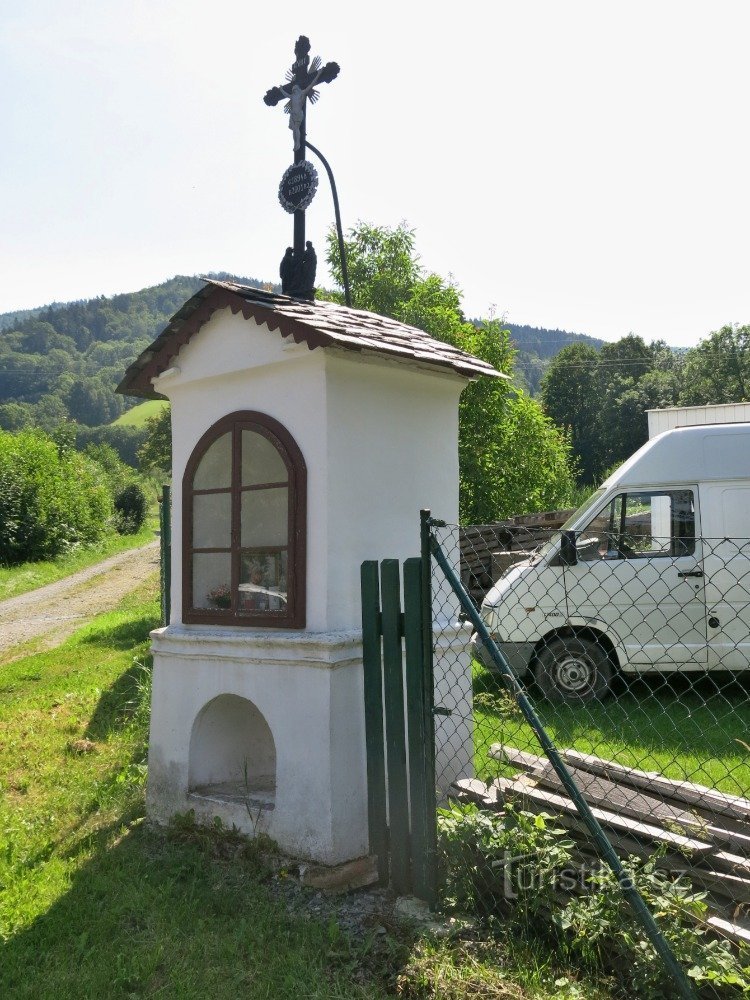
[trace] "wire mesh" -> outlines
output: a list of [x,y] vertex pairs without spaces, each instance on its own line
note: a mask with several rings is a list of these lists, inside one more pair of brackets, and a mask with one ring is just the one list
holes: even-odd
[[[750,540],[699,538],[693,534],[688,501],[674,490],[670,495],[629,497],[628,506],[607,510],[576,534],[573,552],[561,552],[561,516],[468,527],[432,527],[434,537],[452,561],[494,638],[619,856],[628,862],[639,890],[659,915],[666,937],[704,995],[715,996],[750,986]],[[654,968],[654,957],[636,931],[576,809],[485,650],[465,629],[461,641],[435,643],[437,785],[443,797],[438,840],[444,905],[473,910],[480,919],[521,925],[535,935],[548,935],[582,961],[593,962],[628,979],[632,996],[657,996],[665,988]],[[457,616],[455,592],[434,561],[431,569],[433,613],[440,637]]]

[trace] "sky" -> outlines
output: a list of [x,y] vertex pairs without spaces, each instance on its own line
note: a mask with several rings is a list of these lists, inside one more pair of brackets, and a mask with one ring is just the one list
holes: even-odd
[[[223,270],[264,280],[278,280],[278,265],[292,233],[292,220],[277,201],[278,182],[294,155],[282,104],[270,109],[262,101],[266,89],[284,82],[298,34],[309,35],[313,54],[340,64],[341,72],[308,110],[308,139],[326,155],[336,175],[344,227],[409,223],[425,269],[457,281],[468,316],[502,315],[511,323],[566,329],[613,341],[629,332],[687,347],[727,323],[750,323],[750,195],[747,60],[750,7],[746,0],[593,2],[586,0],[475,0],[471,3],[378,0],[376,4],[170,0],[0,0],[0,312],[144,288],[173,276]],[[322,167],[318,192],[307,214],[307,235],[319,251],[318,284],[331,284],[323,258],[326,231],[334,220],[330,190]]]

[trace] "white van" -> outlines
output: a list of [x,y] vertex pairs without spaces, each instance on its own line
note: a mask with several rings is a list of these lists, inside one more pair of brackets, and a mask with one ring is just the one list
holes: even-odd
[[[519,677],[531,671],[545,694],[555,701],[583,702],[605,694],[614,674],[746,669],[750,664],[750,423],[677,428],[654,437],[620,467],[537,553],[508,569],[489,592],[482,605],[482,618],[514,671]],[[489,657],[475,634],[472,644],[475,656],[490,666]]]

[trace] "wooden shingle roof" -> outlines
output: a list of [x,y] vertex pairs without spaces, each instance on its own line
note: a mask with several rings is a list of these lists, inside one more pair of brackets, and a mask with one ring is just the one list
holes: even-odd
[[157,338],[127,370],[117,389],[119,393],[147,398],[163,398],[153,387],[151,380],[167,369],[178,352],[218,310],[228,307],[234,313],[241,312],[246,319],[252,318],[298,343],[306,343],[310,349],[334,345],[349,350],[375,352],[408,362],[416,362],[451,370],[469,380],[482,375],[508,378],[486,362],[434,338],[419,329],[376,314],[324,301],[310,302],[268,292],[233,282],[208,280],[206,285],[184,304]]

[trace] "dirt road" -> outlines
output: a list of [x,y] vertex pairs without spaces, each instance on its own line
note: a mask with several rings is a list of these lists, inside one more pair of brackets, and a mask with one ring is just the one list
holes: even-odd
[[121,553],[54,583],[19,596],[0,602],[0,652],[35,638],[41,638],[43,648],[50,648],[58,644],[88,619],[115,607],[124,596],[137,587],[159,569],[159,544],[158,539],[141,548]]

